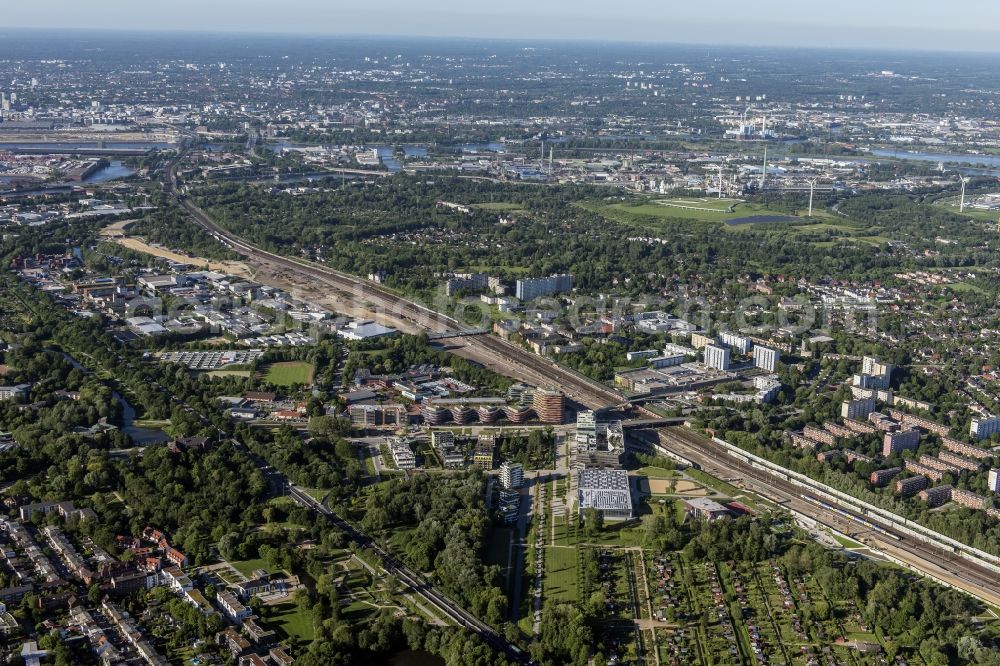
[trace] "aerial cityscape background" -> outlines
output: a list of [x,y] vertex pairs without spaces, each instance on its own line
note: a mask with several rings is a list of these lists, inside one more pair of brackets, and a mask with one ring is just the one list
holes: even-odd
[[995,39],[1000,9],[894,2],[657,4],[632,2],[459,3],[177,2],[164,5],[128,2],[17,4],[0,12],[0,664],[126,666],[609,666],[1000,666],[1000,60]]
[[81,3],[74,0],[52,0],[41,13],[33,6],[17,2],[4,8],[2,27],[68,28],[350,35],[382,35],[505,39],[533,39],[753,45],[997,52],[996,26],[1000,25],[1000,9],[990,3],[960,4],[902,0],[845,0],[835,3],[804,3],[787,0],[763,0],[753,3],[719,0],[708,6],[686,3],[627,0],[611,3],[588,0],[512,0],[501,5],[450,0],[382,0],[364,3],[325,2],[316,0],[289,0],[278,5],[268,0],[176,0],[166,11],[162,6],[128,0],[103,0],[97,3]]

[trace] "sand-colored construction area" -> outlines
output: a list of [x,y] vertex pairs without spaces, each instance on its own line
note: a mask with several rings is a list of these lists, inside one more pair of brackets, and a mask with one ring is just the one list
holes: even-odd
[[638,482],[638,487],[641,493],[656,495],[707,496],[709,493],[707,489],[695,482],[685,479],[660,479],[641,477]]
[[100,234],[104,239],[118,244],[129,249],[181,263],[186,263],[198,267],[207,267],[211,270],[247,278],[252,278],[252,272],[245,262],[235,261],[215,261],[199,257],[178,253],[159,246],[146,243],[143,239],[127,235],[127,227],[136,220],[123,220],[114,222],[101,230]]

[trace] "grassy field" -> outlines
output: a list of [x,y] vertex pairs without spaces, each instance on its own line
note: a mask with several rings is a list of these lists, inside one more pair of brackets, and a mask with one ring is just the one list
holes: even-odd
[[291,386],[295,384],[311,384],[313,380],[314,368],[311,364],[305,362],[295,361],[273,363],[268,367],[264,375],[264,380],[271,384],[279,386]]
[[547,547],[545,551],[545,582],[543,587],[547,599],[567,601],[578,601],[577,549],[573,548]]
[[252,576],[252,572],[256,569],[270,569],[269,565],[262,559],[254,559],[230,562],[240,573],[249,578]]
[[171,421],[168,419],[135,419],[133,425],[140,428],[159,429],[167,428],[171,425]]
[[311,642],[315,635],[313,624],[312,613],[310,609],[302,610],[294,603],[285,603],[269,606],[264,606],[263,619],[269,626],[275,627],[278,632],[288,638],[293,638],[305,642]]
[[946,288],[959,292],[973,292],[981,294],[989,294],[988,290],[969,282],[959,282],[943,286]]
[[853,540],[846,537],[841,536],[837,534],[832,534],[832,537],[841,545],[846,548],[864,548],[863,544]]
[[636,470],[636,475],[657,479],[666,479],[679,477],[681,475],[675,471],[665,469],[658,467],[653,467],[647,466]]
[[[686,220],[710,222],[723,222],[739,218],[761,215],[794,215],[796,211],[780,205],[768,205],[731,199],[671,198],[649,198],[639,202],[623,202],[619,203],[589,202],[581,205],[608,218],[634,226],[646,228],[664,228],[664,223],[679,220]],[[822,212],[814,211],[818,218]]]
[[686,470],[685,474],[694,480],[704,485],[730,497],[735,497],[744,493],[741,490],[700,470],[691,468]]
[[247,378],[251,376],[251,370],[215,370],[205,372],[203,376],[214,377],[227,377],[231,376]]
[[[843,242],[865,243],[871,245],[882,245],[891,240],[825,209],[814,209],[813,218],[806,218],[804,209],[779,203],[761,204],[732,199],[692,198],[649,198],[638,201],[621,202],[589,201],[578,205],[611,220],[646,232],[661,233],[677,230],[685,225],[709,224],[727,233],[745,233],[767,225],[767,229],[777,229],[817,247],[831,247]],[[766,223],[732,223],[738,219],[758,216],[781,216],[798,217],[798,220]]]
[[969,204],[975,197],[969,194],[966,198],[966,207],[964,211],[960,211],[960,197],[956,196],[942,198],[934,201],[933,205],[945,208],[951,212],[956,214],[960,214],[971,218],[995,224],[1000,217],[1000,211],[971,208]]

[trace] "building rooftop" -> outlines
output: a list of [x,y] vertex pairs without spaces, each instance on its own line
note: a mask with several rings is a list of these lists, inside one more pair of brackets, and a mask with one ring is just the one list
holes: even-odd
[[632,511],[631,494],[627,472],[622,470],[586,468],[578,472],[579,501],[581,509],[592,508],[604,511]]

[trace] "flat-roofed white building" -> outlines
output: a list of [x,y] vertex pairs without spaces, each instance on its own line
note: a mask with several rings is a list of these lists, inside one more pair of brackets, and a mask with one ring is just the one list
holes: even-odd
[[863,419],[875,411],[875,397],[844,401],[842,407],[841,414],[843,418],[857,420]]
[[734,348],[742,354],[747,354],[750,350],[753,344],[749,337],[743,336],[737,333],[727,331],[720,334],[720,341],[724,344]]
[[762,346],[755,346],[753,349],[753,356],[754,366],[765,370],[769,372],[774,372],[776,368],[778,360],[780,356],[778,350]]
[[355,321],[336,331],[337,335],[349,340],[355,341],[394,336],[398,333],[395,329],[389,328],[370,320],[368,321]]
[[627,520],[633,517],[632,497],[627,472],[623,470],[585,468],[578,471],[578,499],[580,513],[591,507],[600,511],[606,520]]
[[415,455],[407,440],[400,438],[389,438],[387,444],[395,464],[398,469],[414,469],[416,466],[416,460]]
[[988,486],[989,490],[996,493],[1000,493],[1000,469],[990,469],[988,476]]
[[704,361],[707,366],[724,371],[728,371],[730,366],[730,359],[731,353],[728,347],[721,347],[713,344],[705,345],[704,352]]
[[1000,433],[1000,417],[993,416],[988,418],[974,418],[971,423],[970,430],[970,435],[978,439],[984,439],[988,438],[994,434]]

